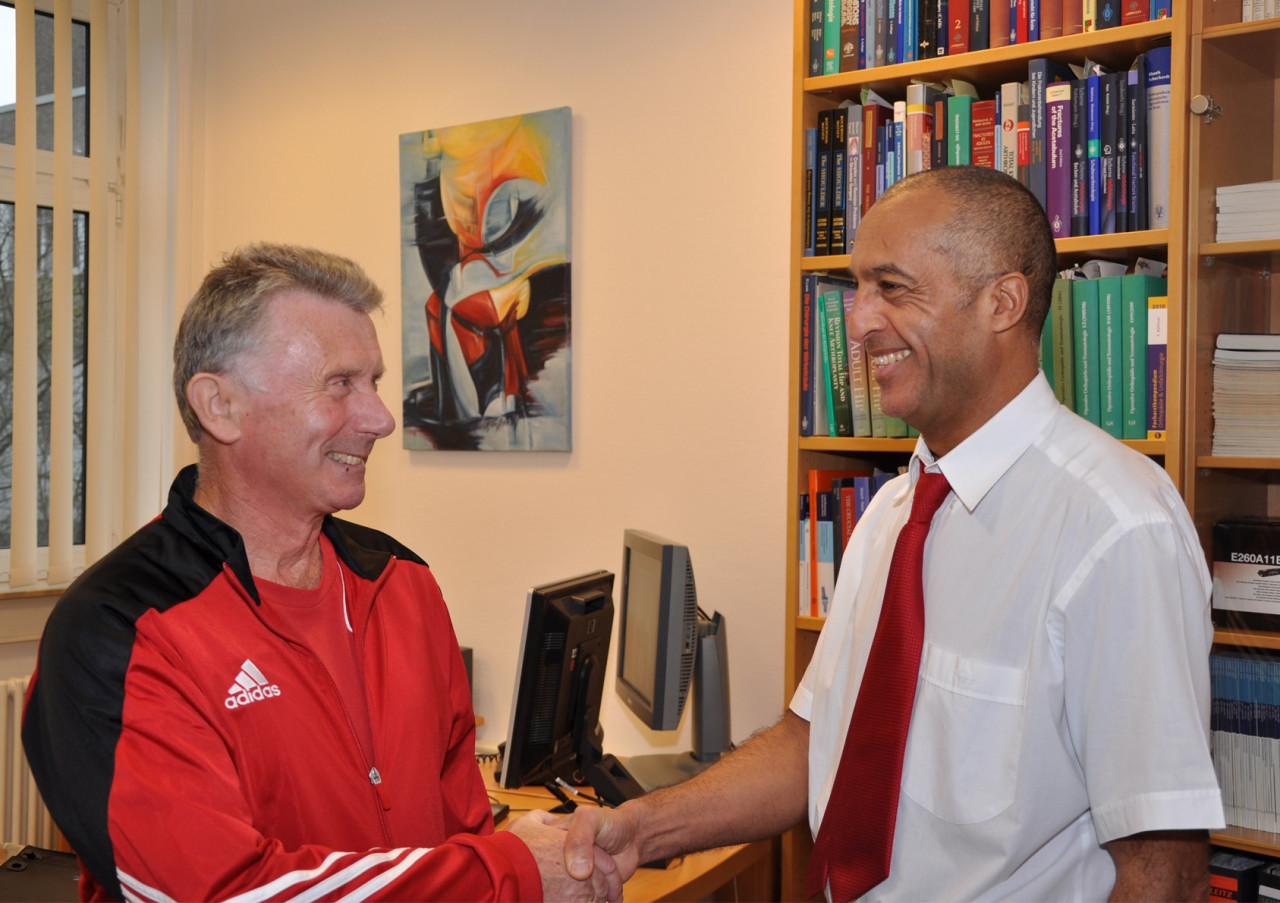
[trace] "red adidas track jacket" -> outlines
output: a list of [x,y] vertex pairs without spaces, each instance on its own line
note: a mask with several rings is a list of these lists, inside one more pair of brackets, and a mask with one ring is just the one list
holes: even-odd
[[182,900],[354,899],[477,900],[541,899],[541,885],[533,857],[517,836],[494,831],[486,793],[474,757],[474,720],[464,668],[442,595],[426,563],[383,533],[329,517],[323,530],[359,580],[347,591],[373,722],[375,761],[366,760],[330,675],[308,649],[286,635],[259,601],[239,534],[192,503],[196,467],[178,474],[164,513],[87,571],[64,593],[48,622],[24,716],[23,739],[31,767],[54,818],[82,860],[81,899]]

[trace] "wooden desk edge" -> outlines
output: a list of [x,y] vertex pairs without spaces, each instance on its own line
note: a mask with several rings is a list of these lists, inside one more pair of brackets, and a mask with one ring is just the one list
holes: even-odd
[[[775,840],[764,840],[749,843],[733,845],[673,858],[665,869],[642,868],[623,886],[627,903],[671,903],[705,900],[772,855]],[[511,813],[499,825],[500,830],[530,808],[551,808],[556,802],[546,791],[535,787],[507,790],[495,786],[490,774],[486,774],[487,789],[493,797],[511,806]]]

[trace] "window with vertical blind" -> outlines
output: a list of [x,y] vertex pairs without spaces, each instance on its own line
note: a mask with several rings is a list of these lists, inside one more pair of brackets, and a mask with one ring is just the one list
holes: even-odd
[[71,2],[24,2],[0,5],[0,589],[58,585],[69,581],[82,562],[85,537],[86,371],[91,288],[88,283],[89,189],[89,23],[74,15]]

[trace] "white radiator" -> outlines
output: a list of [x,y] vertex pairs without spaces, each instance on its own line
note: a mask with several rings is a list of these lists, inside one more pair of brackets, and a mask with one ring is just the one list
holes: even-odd
[[57,829],[46,809],[27,764],[21,741],[20,730],[24,698],[29,678],[13,678],[0,683],[0,775],[4,781],[0,788],[0,841],[7,845],[30,845],[53,849],[59,842]]

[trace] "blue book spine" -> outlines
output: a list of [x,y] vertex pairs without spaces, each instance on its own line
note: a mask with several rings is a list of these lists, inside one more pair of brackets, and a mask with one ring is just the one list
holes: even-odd
[[818,183],[817,172],[817,127],[810,127],[805,130],[806,191],[805,206],[805,225],[806,233],[804,239],[803,256],[815,256],[816,203]]
[[801,436],[814,436],[813,357],[814,349],[814,299],[817,278],[817,274],[805,273],[801,280],[801,302],[800,317],[799,428]]
[[[1041,8],[1040,0],[1028,0],[1028,41],[1036,41],[1040,40],[1041,28],[1040,30]],[[1064,0],[1064,2],[1071,2],[1071,0]]]
[[894,154],[893,182],[899,181],[905,177],[906,150],[905,145],[905,122],[897,120],[893,123],[894,140],[893,142]]
[[808,76],[813,77],[823,75],[824,31],[824,18],[825,0],[810,0],[809,45],[809,59]]
[[[868,31],[873,30],[873,23],[868,18],[868,0],[857,0],[859,8],[859,18],[860,26],[859,33],[858,66],[859,70],[867,68],[868,63],[867,46]],[[872,10],[875,8],[872,3]]]
[[895,64],[900,60],[899,19],[899,6],[902,0],[887,0],[886,14],[887,32],[887,38],[885,50],[885,61],[887,65]]
[[1086,108],[1088,196],[1088,235],[1097,235],[1101,233],[1101,219],[1102,215],[1101,198],[1102,177],[1101,168],[1101,77],[1097,75],[1090,75],[1087,80]]
[[943,57],[948,56],[949,38],[950,32],[948,14],[948,0],[939,0],[936,27],[937,32],[935,42],[936,56]]
[[903,0],[903,38],[902,42],[903,52],[901,58],[906,62],[916,61],[919,56],[919,22],[918,17],[919,7],[918,0]]

